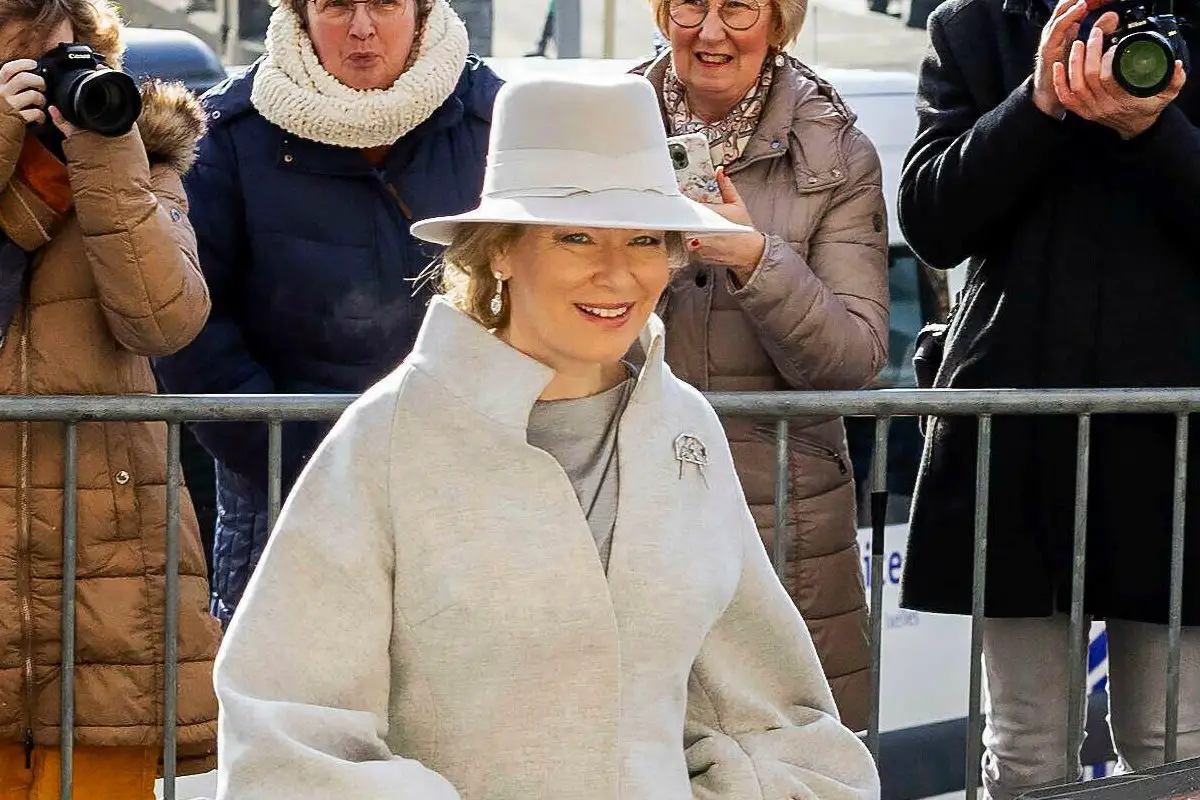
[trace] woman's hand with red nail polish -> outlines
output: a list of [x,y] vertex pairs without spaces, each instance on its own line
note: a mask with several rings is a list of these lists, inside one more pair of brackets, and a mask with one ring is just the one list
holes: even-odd
[[[741,282],[748,280],[765,252],[766,240],[762,233],[755,232],[705,236],[688,240],[687,244],[689,251],[695,254],[698,260],[716,266],[724,266],[734,271]],[[708,207],[729,221],[749,227],[754,227],[747,207],[730,178],[725,173],[722,167],[716,171],[723,202],[716,204],[708,204]]]

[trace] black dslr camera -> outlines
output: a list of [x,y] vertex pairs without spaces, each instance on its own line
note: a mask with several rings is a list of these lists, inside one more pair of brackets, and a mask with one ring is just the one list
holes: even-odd
[[34,72],[45,80],[48,105],[56,105],[66,121],[77,127],[93,131],[107,136],[119,136],[130,130],[140,114],[142,105],[139,89],[132,78],[125,73],[109,67],[102,56],[85,44],[61,43],[39,58]]
[[1119,16],[1118,29],[1106,40],[1106,45],[1117,48],[1113,60],[1113,75],[1118,84],[1131,95],[1138,97],[1151,97],[1166,89],[1174,77],[1176,59],[1184,62],[1186,71],[1189,67],[1187,48],[1181,36],[1179,19],[1174,13],[1172,0],[1120,0],[1104,10],[1114,10]]

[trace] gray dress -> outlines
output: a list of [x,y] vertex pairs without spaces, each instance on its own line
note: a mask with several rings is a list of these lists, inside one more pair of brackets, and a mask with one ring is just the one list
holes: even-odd
[[617,455],[617,433],[619,421],[635,382],[630,378],[610,390],[594,396],[536,403],[530,415],[527,436],[528,443],[551,454],[560,464],[570,480],[593,535],[602,564],[607,569],[617,510],[619,475]]

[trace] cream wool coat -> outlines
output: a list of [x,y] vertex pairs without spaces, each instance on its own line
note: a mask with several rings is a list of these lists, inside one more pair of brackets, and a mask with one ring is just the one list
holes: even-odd
[[[701,395],[673,377],[663,362],[662,324],[653,317],[642,337],[648,356],[619,427],[620,505],[607,580],[573,487],[553,457],[525,443],[528,414],[553,373],[503,343],[441,299],[434,300],[410,359],[345,413],[296,484],[222,647],[215,675],[220,712],[220,800],[353,798],[359,800],[765,800],[878,798],[880,785],[873,763],[858,738],[841,725],[808,632],[771,568],[742,494],[720,422]],[[685,433],[705,443],[710,463],[703,470],[675,459],[675,440]]]

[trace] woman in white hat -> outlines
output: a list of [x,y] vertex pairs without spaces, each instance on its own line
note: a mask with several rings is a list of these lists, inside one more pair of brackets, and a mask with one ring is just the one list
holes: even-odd
[[[719,233],[745,230],[678,194],[653,91],[643,78],[625,77],[605,83],[534,82],[507,86],[499,95],[482,202],[471,212],[415,224],[414,235],[447,245],[443,295],[433,301],[411,357],[345,413],[301,475],[225,639],[215,677],[221,708],[219,799],[352,798],[359,800],[721,800],[879,797],[878,776],[866,748],[841,724],[806,627],[772,571],[739,486],[722,426],[701,395],[673,377],[663,361],[662,324],[651,314],[681,250],[680,231]],[[637,372],[622,360],[639,335],[646,362]]]

